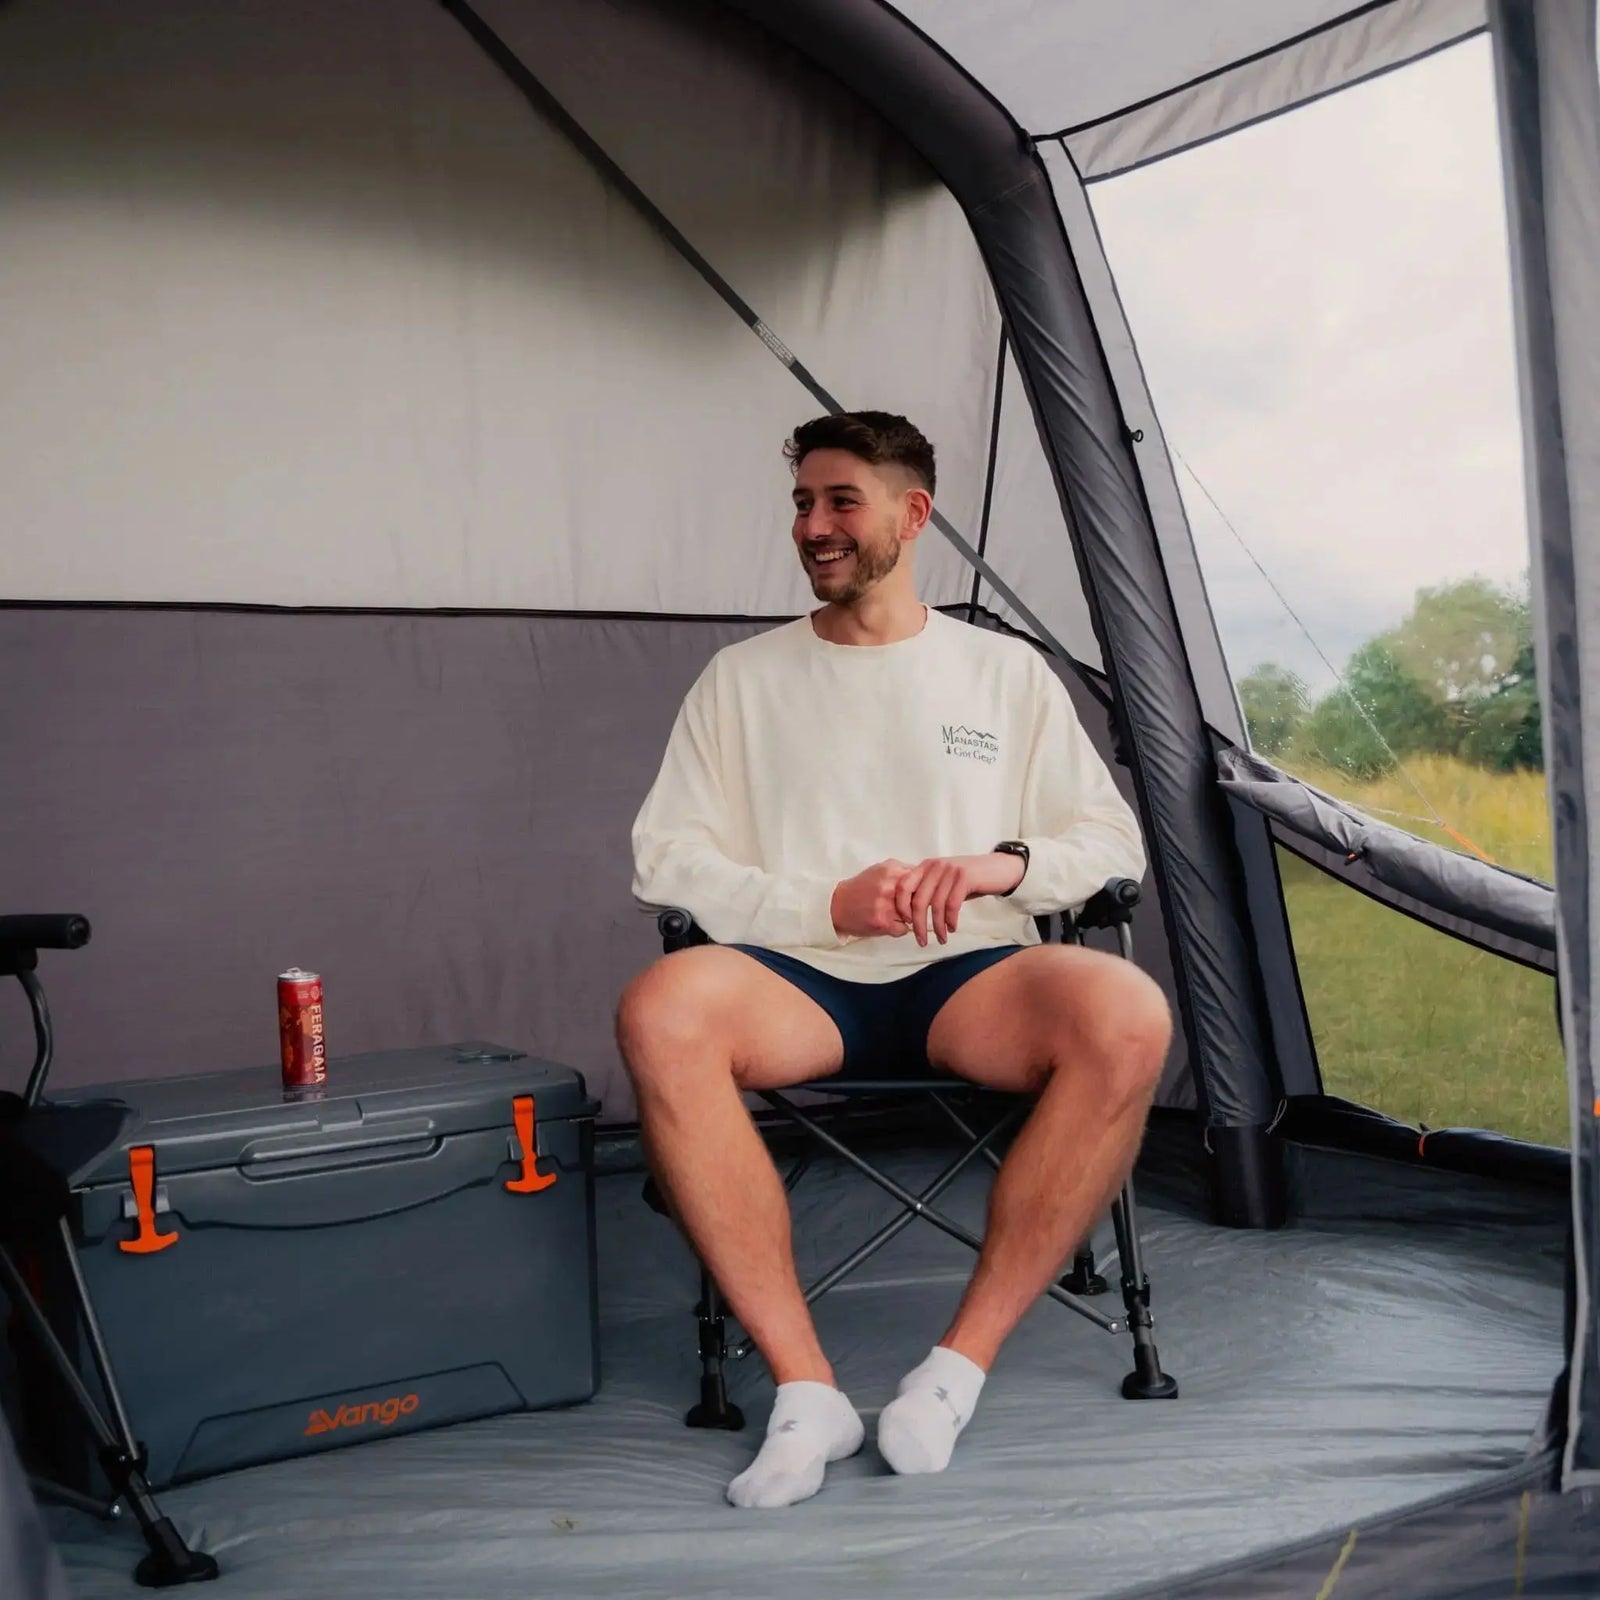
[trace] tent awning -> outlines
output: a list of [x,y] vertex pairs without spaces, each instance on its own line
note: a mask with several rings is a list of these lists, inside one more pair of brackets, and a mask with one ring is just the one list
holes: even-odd
[[[1061,136],[1084,178],[1108,177],[1287,110],[1466,38],[1486,26],[1484,0],[1383,0],[1353,5],[1344,0],[1142,0],[993,0],[980,7],[957,0],[903,0],[898,9],[985,87],[1027,131],[1037,136]],[[1131,37],[1140,41],[1138,50],[1111,47]]]

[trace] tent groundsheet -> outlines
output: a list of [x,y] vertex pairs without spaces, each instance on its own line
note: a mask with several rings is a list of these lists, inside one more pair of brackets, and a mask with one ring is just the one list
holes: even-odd
[[[1523,1466],[1559,1370],[1563,1235],[1560,1192],[1416,1172],[1361,1158],[1302,1152],[1293,1166],[1298,1225],[1278,1232],[1234,1233],[1204,1220],[1201,1183],[1185,1189],[1169,1150],[1142,1207],[1164,1355],[1183,1385],[1178,1403],[1136,1404],[1118,1397],[1125,1345],[1049,1302],[1035,1308],[1003,1355],[949,1471],[938,1478],[895,1478],[871,1448],[871,1423],[899,1376],[940,1332],[972,1259],[934,1229],[915,1226],[819,1304],[819,1326],[844,1386],[869,1417],[869,1442],[810,1503],[756,1514],[728,1507],[722,1492],[758,1442],[773,1391],[756,1357],[734,1368],[734,1395],[750,1415],[742,1435],[688,1431],[680,1416],[696,1391],[692,1266],[670,1225],[644,1209],[637,1172],[615,1172],[599,1181],[603,1388],[594,1402],[563,1412],[517,1415],[270,1465],[166,1491],[162,1501],[179,1526],[217,1556],[233,1600],[300,1595],[414,1597],[632,1596],[917,1597],[1111,1595],[1355,1523]],[[818,1165],[795,1191],[802,1273],[827,1265],[891,1213],[892,1203],[845,1170]],[[133,1531],[58,1512],[53,1523],[78,1600],[132,1594]],[[970,1172],[947,1198],[952,1215],[971,1226],[981,1220],[986,1180]],[[938,1157],[909,1148],[886,1155],[888,1170],[913,1187],[937,1170]]]

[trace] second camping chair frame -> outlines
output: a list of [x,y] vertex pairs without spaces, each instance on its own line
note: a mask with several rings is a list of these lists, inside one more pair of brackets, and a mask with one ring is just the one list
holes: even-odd
[[[35,1496],[109,1520],[128,1506],[148,1550],[133,1573],[140,1586],[160,1588],[216,1579],[220,1569],[214,1556],[190,1547],[155,1499],[147,1478],[148,1454],[134,1433],[73,1239],[80,1206],[69,1173],[118,1138],[127,1111],[114,1102],[87,1103],[58,1113],[56,1160],[47,1159],[29,1140],[30,1120],[45,1116],[44,1091],[54,1052],[50,1011],[36,971],[40,949],[74,950],[88,943],[91,931],[87,918],[77,914],[0,916],[0,977],[16,976],[27,995],[36,1041],[36,1057],[22,1096],[0,1091],[0,1287],[18,1323],[31,1334],[44,1368],[85,1426],[110,1496],[101,1498],[33,1474],[29,1479]],[[71,1327],[57,1330],[35,1291],[45,1272],[63,1273],[70,1289]],[[93,1366],[88,1382],[63,1340],[63,1334],[83,1344]],[[89,1386],[96,1378],[103,1393],[103,1403]]]
[[[821,1148],[840,1158],[900,1202],[900,1212],[804,1290],[810,1306],[919,1217],[978,1252],[983,1241],[933,1206],[939,1196],[973,1160],[981,1157],[997,1170],[1002,1162],[993,1147],[1018,1128],[1032,1107],[1031,1097],[980,1088],[952,1075],[914,1079],[809,1080],[786,1091],[757,1091],[758,1097]],[[1162,1369],[1155,1340],[1149,1278],[1145,1271],[1131,1177],[1122,1187],[1111,1208],[1125,1315],[1117,1318],[1089,1302],[1108,1288],[1098,1271],[1088,1239],[1077,1250],[1071,1270],[1046,1288],[1046,1295],[1111,1334],[1131,1333],[1135,1365],[1120,1387],[1128,1399],[1175,1398],[1178,1383]],[[836,1097],[842,1106],[867,1099],[923,1101],[935,1108],[963,1142],[959,1154],[919,1193],[912,1193],[837,1136],[826,1113],[815,1115],[788,1097],[796,1092]],[[752,1353],[752,1340],[728,1344],[725,1307],[719,1288],[702,1262],[697,1307],[700,1399],[685,1416],[689,1427],[738,1430],[744,1426],[743,1412],[727,1398],[726,1363]],[[1078,909],[1035,918],[1042,942],[1083,943],[1089,930],[1114,930],[1120,956],[1133,960],[1131,921],[1140,897],[1139,885],[1129,878],[1112,879]],[[670,907],[658,913],[658,927],[666,954],[714,942],[686,910]],[[981,1133],[951,1102],[970,1094],[1001,1102],[1004,1113]],[[792,1192],[817,1152],[808,1149],[787,1173],[784,1186]],[[671,1215],[652,1178],[645,1185],[645,1200],[662,1216]]]

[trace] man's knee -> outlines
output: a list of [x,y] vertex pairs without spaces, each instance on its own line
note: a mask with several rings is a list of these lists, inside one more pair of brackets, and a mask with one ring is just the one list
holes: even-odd
[[1173,1033],[1171,1010],[1164,992],[1154,980],[1130,962],[1119,961],[1115,969],[1117,977],[1095,996],[1095,1016],[1090,1030],[1105,1070],[1119,1099],[1146,1100],[1154,1093],[1162,1072]]
[[625,988],[618,1002],[615,1021],[617,1042],[625,1065],[636,1086],[654,1085],[659,1077],[681,1080],[698,1067],[729,1069],[730,1064],[718,1024],[727,985],[714,950],[698,949],[667,955],[634,977]]
[[1076,1062],[1101,1076],[1113,1098],[1120,1102],[1148,1101],[1159,1082],[1173,1033],[1171,1008],[1160,986],[1132,962],[1109,956],[1073,999],[1074,1025],[1065,1043],[1064,1058],[1053,1063],[1071,1069]]

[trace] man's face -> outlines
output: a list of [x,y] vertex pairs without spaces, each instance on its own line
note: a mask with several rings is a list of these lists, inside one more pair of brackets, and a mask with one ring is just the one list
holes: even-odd
[[793,537],[815,596],[822,601],[848,605],[860,598],[896,567],[902,552],[902,534],[910,528],[906,475],[896,468],[877,469],[844,450],[818,449],[803,456],[795,475]]

